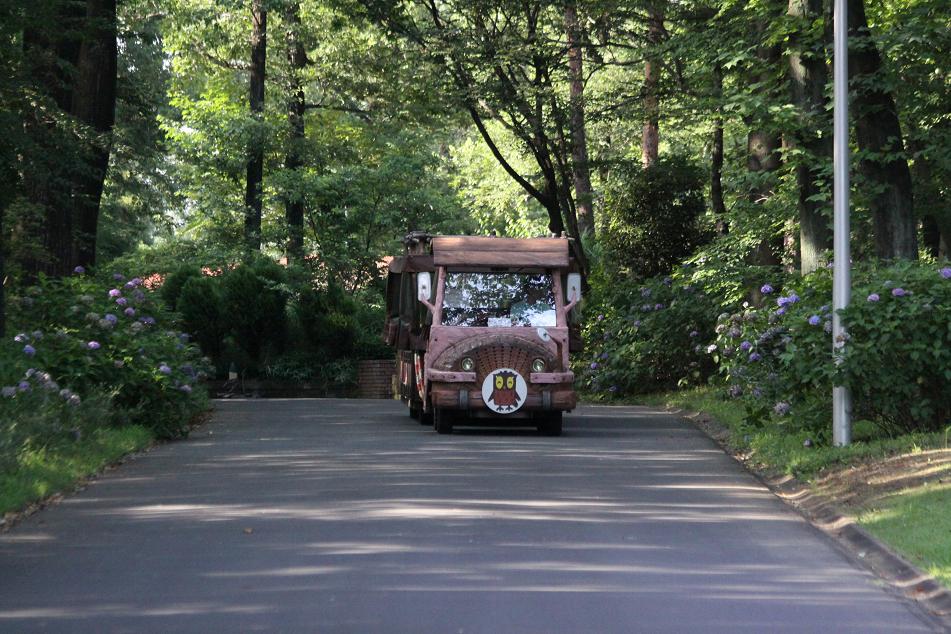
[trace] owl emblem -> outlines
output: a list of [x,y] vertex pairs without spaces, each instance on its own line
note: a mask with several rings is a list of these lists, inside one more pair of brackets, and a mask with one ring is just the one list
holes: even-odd
[[512,411],[518,408],[520,401],[516,388],[516,374],[512,372],[503,370],[496,372],[493,376],[493,391],[490,398],[501,411]]
[[524,379],[516,370],[509,368],[500,368],[486,376],[482,388],[483,399],[489,409],[497,413],[505,414],[515,412],[523,405],[527,394],[527,385]]

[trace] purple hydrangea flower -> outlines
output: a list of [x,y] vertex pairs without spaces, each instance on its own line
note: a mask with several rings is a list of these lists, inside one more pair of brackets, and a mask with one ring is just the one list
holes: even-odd
[[605,360],[609,358],[609,356],[608,352],[602,352],[600,356],[600,359]]
[[742,395],[742,388],[738,385],[733,384],[729,389],[729,395],[734,398],[736,398]]
[[17,391],[16,387],[12,386],[4,386],[0,392],[4,398],[11,398],[15,396]]
[[827,333],[831,333],[833,328],[832,323],[831,321],[825,321],[823,325],[823,330]]
[[68,405],[75,407],[81,405],[81,399],[77,394],[72,394],[66,399]]
[[734,327],[729,330],[728,335],[732,338],[740,338],[742,335],[741,329]]
[[940,269],[939,273],[943,279],[951,279],[951,267],[947,267]]
[[655,304],[654,309],[658,311],[664,309],[664,304],[660,303],[656,303],[658,304]]
[[642,322],[640,320],[636,320],[633,322],[633,326],[636,328],[640,327]]
[[140,302],[145,300],[147,298],[146,297],[145,293],[138,289],[136,289],[133,293],[133,297],[136,301]]
[[645,312],[649,312],[652,310],[652,306],[648,304],[644,304],[641,308],[642,311]]
[[773,315],[778,316],[784,315],[787,311],[786,306],[782,306],[782,307],[773,312]]
[[611,387],[610,385],[609,391],[613,393],[618,391],[618,387],[616,385],[612,385]]
[[744,340],[740,345],[740,349],[745,352],[749,351],[752,347],[752,343],[749,341]]
[[131,307],[128,307],[123,311],[126,316],[130,317],[134,317],[136,313],[135,309]]
[[645,287],[641,289],[641,297],[646,298],[650,297],[652,292],[650,288]]
[[590,369],[593,370],[594,370],[598,369],[599,365],[597,362],[592,362],[590,365]]
[[182,385],[179,389],[183,392],[187,394],[191,393],[193,388],[189,385]]
[[104,319],[110,323],[112,324],[116,324],[118,322],[118,318],[115,314],[108,313],[104,315]]
[[79,274],[81,275],[86,273],[86,269],[82,266],[76,266],[74,269],[74,273]]
[[87,349],[92,350],[97,350],[101,348],[101,344],[99,342],[95,341],[89,341],[86,345]]
[[115,368],[120,368],[124,367],[125,363],[123,359],[118,359],[113,362]]
[[159,372],[165,375],[169,375],[172,373],[172,369],[167,364],[163,363],[158,368]]
[[880,300],[880,296],[876,293],[871,293],[867,298],[868,303],[869,302],[877,302]]
[[818,326],[821,322],[821,317],[817,315],[813,315],[808,319],[808,323],[813,326]]
[[749,361],[752,362],[756,362],[760,361],[762,357],[759,353],[754,352],[749,355]]
[[156,321],[154,317],[149,316],[145,316],[139,319],[140,322],[146,325],[155,325]]
[[604,317],[604,315],[603,314],[599,314],[597,318],[598,321],[603,321]]
[[699,336],[699,332],[695,330],[694,330],[689,333],[689,337],[694,338],[695,338]]
[[125,306],[128,304],[128,300],[126,298],[122,297],[118,297],[117,299],[116,297],[115,303],[120,306]]
[[23,347],[23,351],[26,355],[31,357],[35,355],[36,353],[36,349],[32,346],[28,344]]
[[772,286],[769,283],[765,284],[761,287],[760,292],[765,295],[771,294],[774,290]]
[[909,292],[900,287],[895,287],[897,288],[892,289],[892,295],[896,297],[901,297],[905,296],[909,294]]
[[663,278],[662,283],[667,286],[671,286],[672,282],[673,281],[671,277],[667,276]]
[[715,344],[710,344],[706,349],[706,351],[709,355],[717,350],[717,345]]
[[781,401],[781,402],[776,403],[773,409],[776,414],[780,416],[784,416],[789,413],[790,407],[789,403]]
[[114,288],[110,290],[109,289],[108,296],[112,298],[116,298],[121,296],[121,292],[118,288]]
[[24,333],[19,333],[14,337],[14,341],[18,343],[24,343],[28,341],[29,337]]
[[123,281],[126,277],[122,274],[117,272],[112,275],[112,276],[115,281]]
[[19,392],[27,392],[31,390],[31,386],[29,382],[25,381],[20,381],[17,387]]

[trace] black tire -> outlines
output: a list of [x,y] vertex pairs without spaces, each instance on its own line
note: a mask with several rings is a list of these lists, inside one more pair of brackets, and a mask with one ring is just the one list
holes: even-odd
[[451,434],[453,431],[452,412],[444,408],[436,408],[433,415],[434,421],[434,428],[437,433],[442,434]]
[[423,425],[432,425],[434,417],[433,416],[433,409],[430,405],[430,408],[426,411],[420,410],[419,423]]
[[413,419],[418,420],[421,418],[422,410],[421,406],[417,405],[414,403],[410,403],[409,408],[409,416]]
[[562,435],[563,427],[563,412],[559,411],[547,414],[538,425],[537,428],[539,432],[547,436],[557,437]]

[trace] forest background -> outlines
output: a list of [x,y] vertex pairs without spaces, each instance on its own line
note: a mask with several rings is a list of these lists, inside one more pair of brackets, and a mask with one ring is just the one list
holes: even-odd
[[0,192],[0,319],[5,407],[34,411],[21,404],[62,387],[57,412],[86,392],[117,421],[155,426],[165,435],[183,434],[183,424],[149,422],[143,393],[185,409],[197,406],[197,378],[237,370],[247,375],[318,382],[333,394],[353,386],[355,360],[388,355],[379,342],[382,257],[400,252],[400,237],[411,230],[520,236],[565,233],[574,239],[591,290],[585,310],[588,349],[575,370],[593,397],[610,398],[713,381],[744,405],[748,424],[792,424],[825,443],[831,384],[848,384],[857,394],[856,413],[886,435],[943,429],[951,415],[949,288],[951,133],[951,25],[944,0],[849,0],[853,250],[857,300],[847,315],[852,339],[831,343],[828,270],[831,239],[831,3],[826,0],[509,2],[295,0],[5,0],[0,6],[0,79],[3,188]]

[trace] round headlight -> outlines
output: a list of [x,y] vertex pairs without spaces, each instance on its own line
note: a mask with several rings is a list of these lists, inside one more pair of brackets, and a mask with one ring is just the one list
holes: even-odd
[[544,360],[540,358],[535,358],[532,363],[532,371],[537,373],[544,372],[546,368],[546,365]]
[[463,371],[470,372],[474,369],[475,365],[473,359],[468,357],[466,357],[461,360],[460,366]]

